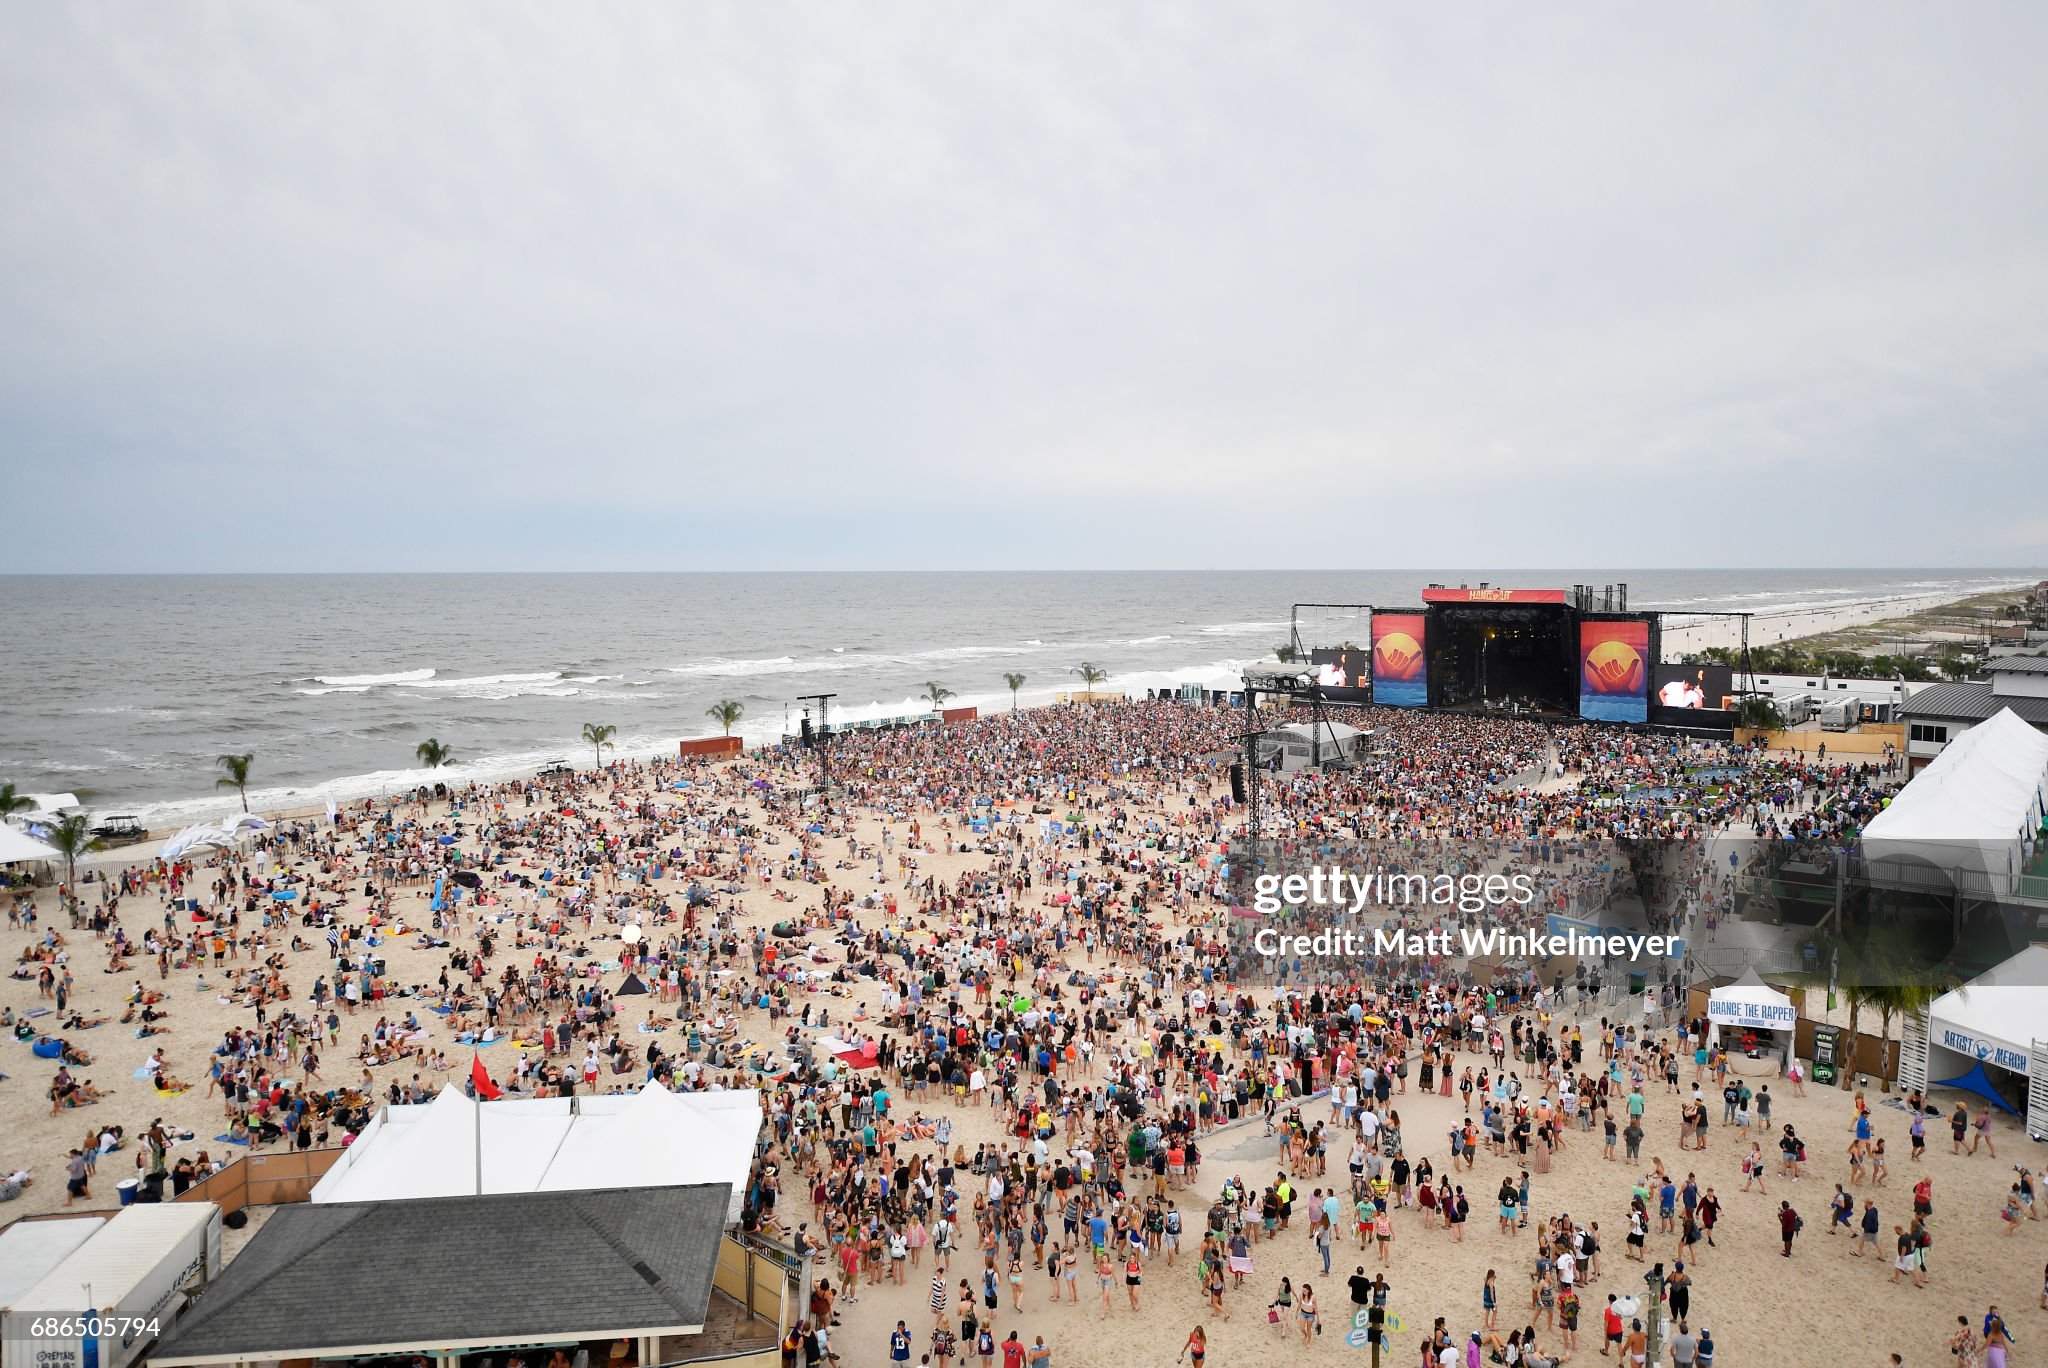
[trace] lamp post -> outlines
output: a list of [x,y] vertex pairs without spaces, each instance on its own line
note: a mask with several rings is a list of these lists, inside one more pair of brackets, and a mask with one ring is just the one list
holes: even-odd
[[1662,1313],[1665,1284],[1664,1264],[1659,1260],[1644,1277],[1647,1289],[1648,1303],[1645,1309],[1644,1318],[1647,1334],[1646,1346],[1647,1362],[1653,1364],[1660,1362],[1662,1342]]

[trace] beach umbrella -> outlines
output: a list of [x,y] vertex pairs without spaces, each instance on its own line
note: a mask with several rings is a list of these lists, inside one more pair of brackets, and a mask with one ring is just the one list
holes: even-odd
[[620,932],[621,939],[629,944],[637,942],[642,938],[643,933],[641,927],[629,924],[623,927]]
[[621,996],[632,995],[646,995],[649,991],[647,985],[636,975],[629,974],[625,981],[617,991],[617,995]]
[[463,870],[455,872],[452,876],[454,882],[459,885],[472,888],[480,887],[482,880],[480,875],[472,871]]
[[751,787],[757,790],[765,790],[772,787],[771,782],[764,778],[758,778],[752,782]]
[[456,841],[456,837],[449,835],[443,835],[437,838],[439,845],[445,846],[453,845]]
[[299,896],[297,890],[289,889],[275,890],[270,895],[273,900],[284,902],[295,901]]

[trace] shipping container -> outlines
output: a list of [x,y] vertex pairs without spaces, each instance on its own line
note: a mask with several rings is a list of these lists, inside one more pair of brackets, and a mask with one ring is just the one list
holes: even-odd
[[0,1326],[4,1347],[0,1368],[128,1368],[172,1323],[196,1289],[218,1274],[221,1263],[221,1209],[211,1202],[145,1204],[126,1207],[87,1238],[3,1310]]

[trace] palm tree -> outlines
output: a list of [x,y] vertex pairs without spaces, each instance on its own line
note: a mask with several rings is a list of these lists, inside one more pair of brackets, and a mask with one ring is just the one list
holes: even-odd
[[416,747],[416,754],[424,766],[434,770],[455,763],[455,757],[451,748],[445,746],[435,738],[429,737]]
[[1922,973],[1915,970],[1901,977],[1900,981],[1873,989],[1875,1004],[1881,1016],[1881,1053],[1879,1072],[1881,1091],[1889,1092],[1893,1053],[1891,1029],[1894,1018],[1900,1022],[1902,1040],[1905,1023],[1930,1008],[1937,998],[1965,986],[1959,977],[1945,970]]
[[1018,708],[1017,694],[1026,681],[1026,675],[1019,672],[1006,672],[1003,677],[1013,696],[1013,711]]
[[27,797],[18,795],[14,782],[0,784],[0,818],[18,811],[26,810],[34,806],[33,801]]
[[1092,662],[1084,661],[1070,672],[1079,676],[1083,679],[1085,690],[1092,693],[1095,685],[1107,679],[1108,674]]
[[72,890],[71,897],[77,898],[75,867],[78,859],[89,852],[105,848],[102,843],[92,835],[88,820],[84,815],[75,813],[59,819],[51,829],[47,842],[65,860],[67,868],[66,885]]
[[1287,663],[1296,659],[1297,653],[1295,647],[1290,643],[1281,643],[1274,647],[1274,656],[1280,663]]
[[1876,1006],[1877,989],[1865,985],[1844,985],[1841,991],[1849,1006],[1848,1036],[1840,1079],[1841,1090],[1850,1090],[1853,1085],[1857,1054],[1857,1030],[1861,1011],[1867,1006]]
[[1757,731],[1771,731],[1782,730],[1785,724],[1783,716],[1774,698],[1759,694],[1745,696],[1738,710],[1738,721],[1740,726]]
[[216,780],[216,788],[234,788],[240,796],[244,814],[249,811],[246,790],[254,757],[252,752],[240,754],[223,754],[218,756],[216,762],[218,768],[223,771],[223,776]]
[[582,730],[582,740],[595,748],[595,768],[602,768],[602,754],[606,749],[616,749],[611,739],[616,733],[616,726],[591,723],[585,723]]
[[724,699],[719,701],[707,710],[707,715],[721,725],[723,735],[730,736],[733,726],[737,724],[744,712],[743,704],[736,700]]
[[954,692],[943,687],[935,681],[925,681],[923,685],[934,711],[940,710],[945,701],[955,696]]

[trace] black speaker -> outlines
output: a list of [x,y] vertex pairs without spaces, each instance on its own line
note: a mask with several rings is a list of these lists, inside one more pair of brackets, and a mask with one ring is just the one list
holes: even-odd
[[812,720],[806,715],[800,722],[800,745],[805,748],[812,748],[815,743]]
[[1232,764],[1229,772],[1231,793],[1234,801],[1240,803],[1244,802],[1246,797],[1245,784],[1245,772],[1243,762],[1239,761]]

